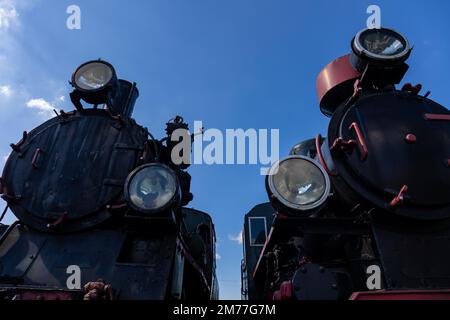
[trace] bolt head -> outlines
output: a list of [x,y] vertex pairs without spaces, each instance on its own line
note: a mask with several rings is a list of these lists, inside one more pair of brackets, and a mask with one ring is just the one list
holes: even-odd
[[413,134],[409,133],[411,134],[407,134],[405,138],[406,142],[412,144],[417,142],[417,137]]

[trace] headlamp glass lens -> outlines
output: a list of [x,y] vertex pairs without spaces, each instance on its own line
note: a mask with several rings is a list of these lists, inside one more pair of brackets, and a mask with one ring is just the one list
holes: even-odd
[[87,64],[78,69],[75,75],[75,82],[78,87],[85,90],[95,90],[100,89],[105,86],[110,82],[114,75],[114,73],[110,66],[106,64],[99,62],[94,62]]
[[143,168],[134,175],[129,184],[128,191],[130,200],[134,206],[144,211],[156,211],[164,207],[174,199],[177,189],[178,184],[173,172],[162,166],[149,166]]
[[284,200],[297,206],[311,205],[312,204],[319,201],[324,195],[326,188],[326,183],[325,178],[321,170],[312,162],[299,158],[291,158],[280,162],[278,172],[273,177],[273,185],[277,192]]
[[361,38],[360,40],[363,47],[368,51],[374,54],[388,56],[394,56],[401,53],[405,50],[407,45],[405,39],[401,35],[389,30],[381,29],[370,29],[361,34]]

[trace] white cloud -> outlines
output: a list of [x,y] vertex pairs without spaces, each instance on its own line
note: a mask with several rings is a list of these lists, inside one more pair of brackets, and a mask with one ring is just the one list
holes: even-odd
[[57,99],[59,99],[59,101],[64,102],[65,100],[65,96],[61,96]]
[[216,260],[220,260],[221,258],[221,257],[217,252],[216,254]]
[[39,114],[48,117],[50,117],[54,115],[54,110],[56,107],[52,104],[41,98],[37,99],[33,99],[29,100],[26,104],[27,107],[33,109],[37,109]]
[[233,241],[239,244],[242,244],[243,242],[243,231],[241,230],[239,234],[234,236],[232,235],[230,235],[228,236],[229,240]]
[[19,16],[17,11],[11,0],[0,0],[0,29],[9,29],[12,23],[16,21],[18,17]]
[[4,86],[0,86],[0,95],[2,95],[6,97],[10,97],[11,96],[13,92],[10,86],[6,85]]

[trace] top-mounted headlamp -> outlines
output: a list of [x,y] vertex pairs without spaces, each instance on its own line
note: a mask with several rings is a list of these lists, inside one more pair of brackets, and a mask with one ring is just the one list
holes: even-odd
[[85,63],[78,67],[72,76],[71,83],[75,90],[71,93],[71,99],[78,111],[84,111],[80,99],[90,104],[97,105],[103,104],[107,106],[110,111],[115,115],[121,115],[127,117],[131,117],[135,102],[139,94],[135,84],[124,80],[118,79],[114,67],[108,62],[101,60],[94,60]]
[[321,110],[326,116],[331,116],[337,108],[354,94],[356,80],[361,80],[360,86],[371,88],[373,87],[382,88],[400,83],[409,67],[405,62],[410,56],[412,49],[407,38],[392,29],[381,28],[379,29],[365,29],[359,32],[353,39],[351,45],[351,53],[341,57],[331,62],[322,70],[317,79],[316,87]]
[[399,33],[393,30],[385,28],[379,29],[366,29],[359,32],[352,41],[352,50],[360,59],[364,59],[381,62],[394,63],[400,63],[407,60],[411,52],[411,48],[407,39]]
[[368,83],[372,83],[378,86],[382,86],[390,84],[397,84],[402,80],[409,67],[405,62],[410,56],[412,49],[406,37],[391,29],[383,28],[378,29],[366,29],[359,32],[354,38],[352,42],[352,53],[350,57],[351,63],[356,70],[362,74],[362,80]]

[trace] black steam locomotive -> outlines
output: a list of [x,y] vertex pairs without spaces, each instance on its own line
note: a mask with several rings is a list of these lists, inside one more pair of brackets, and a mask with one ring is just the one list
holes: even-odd
[[266,188],[271,202],[256,206],[245,216],[244,231],[244,259],[242,265],[242,296],[247,299],[297,300],[330,299],[376,300],[381,299],[450,299],[450,111],[428,98],[430,92],[420,95],[421,85],[406,84],[400,89],[396,88],[408,70],[407,60],[412,50],[408,41],[404,36],[390,29],[364,29],[353,38],[350,54],[333,61],[318,75],[317,88],[321,111],[331,118],[327,136],[305,141],[295,146],[288,157],[275,165],[267,177]]
[[[0,182],[0,193],[7,204],[2,219],[9,208],[19,220],[10,226],[0,225],[0,299],[29,300],[65,300],[74,299],[97,300],[128,299],[194,299],[205,300],[218,298],[218,288],[215,270],[215,230],[210,216],[206,213],[184,207],[194,198],[190,190],[191,177],[186,171],[187,165],[172,162],[171,152],[174,146],[171,135],[178,129],[188,130],[188,125],[178,116],[166,124],[167,138],[157,140],[131,117],[138,94],[136,84],[118,79],[112,64],[99,60],[85,63],[76,70],[71,81],[74,91],[69,95],[76,110],[69,112],[55,112],[56,116],[28,133],[24,133],[21,141],[11,145],[13,151],[6,163]],[[93,106],[86,109],[82,101]]]

